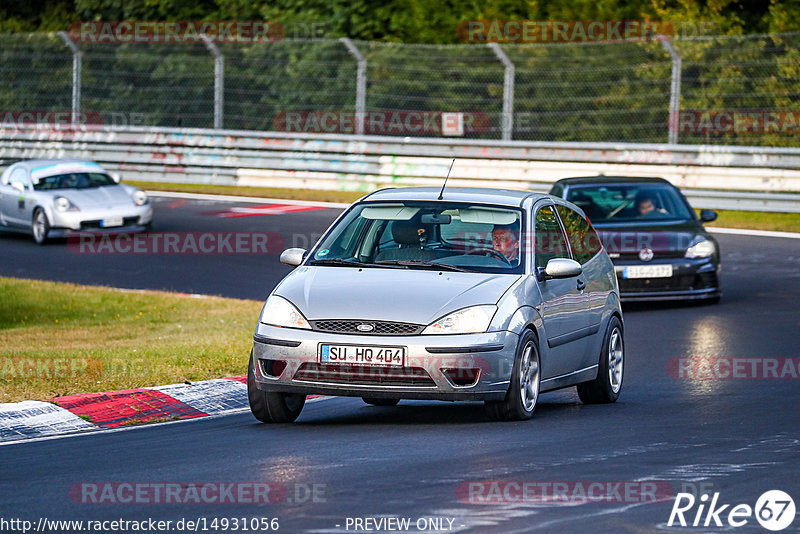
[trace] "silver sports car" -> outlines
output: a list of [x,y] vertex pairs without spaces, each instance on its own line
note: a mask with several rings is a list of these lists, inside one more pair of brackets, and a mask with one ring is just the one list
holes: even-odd
[[144,230],[152,221],[152,209],[146,193],[132,186],[119,184],[119,178],[113,177],[95,162],[77,160],[33,160],[17,162],[8,167],[0,176],[0,226],[7,229],[32,233],[36,242],[42,244],[50,237],[62,237],[74,232],[132,232]]
[[256,327],[248,374],[249,402],[254,416],[264,422],[291,422],[299,416],[308,394],[359,396],[370,405],[393,406],[401,399],[482,400],[490,417],[497,420],[523,420],[532,417],[539,393],[575,385],[584,403],[614,402],[621,392],[624,357],[623,326],[617,281],[611,261],[581,210],[569,202],[551,196],[520,191],[462,188],[406,188],[382,190],[368,195],[344,211],[310,252],[290,248],[281,255],[281,262],[298,267],[282,280],[266,300]]

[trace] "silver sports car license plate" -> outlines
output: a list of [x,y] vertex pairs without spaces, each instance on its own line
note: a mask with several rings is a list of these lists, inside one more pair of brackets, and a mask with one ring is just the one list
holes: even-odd
[[124,221],[122,217],[112,217],[110,218],[103,219],[101,225],[105,228],[122,226]]
[[338,363],[361,364],[380,366],[393,366],[402,367],[405,362],[405,347],[396,347],[326,344],[319,344],[318,362],[323,363]]

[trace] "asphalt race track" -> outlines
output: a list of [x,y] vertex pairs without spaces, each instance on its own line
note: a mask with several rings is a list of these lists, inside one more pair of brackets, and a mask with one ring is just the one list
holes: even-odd
[[[720,305],[641,305],[625,307],[626,357],[624,389],[618,404],[583,407],[572,389],[543,395],[531,422],[494,424],[486,419],[479,403],[402,402],[394,408],[369,407],[359,399],[329,398],[310,401],[295,425],[260,425],[247,413],[0,446],[0,516],[32,520],[166,520],[231,518],[278,517],[282,532],[360,532],[353,518],[410,518],[413,532],[420,517],[442,519],[445,532],[768,532],[751,516],[741,528],[726,523],[729,510],[738,503],[753,506],[765,490],[783,490],[800,506],[800,377],[782,366],[797,365],[800,336],[800,240],[718,234],[723,253],[723,297]],[[29,237],[4,234],[0,235],[0,275],[136,288],[147,288],[261,299],[289,269],[279,264],[277,250],[264,254],[80,254],[62,241],[40,248]],[[299,245],[324,230],[339,211],[327,209],[223,219],[217,212],[236,206],[229,203],[154,199],[159,232],[275,232],[285,246]],[[173,503],[89,504],[74,492],[81,483],[275,483],[288,492],[277,503],[256,505],[243,502],[216,504]],[[684,515],[689,523],[695,519],[701,495],[719,494],[717,506],[731,505],[719,516],[725,527],[667,527],[677,492],[696,493],[699,502]],[[677,358],[725,358],[725,365],[740,365],[741,378],[679,379]],[[655,502],[635,493],[586,502],[574,492],[596,484],[667,488]],[[570,498],[523,498],[514,483],[567,487]],[[757,367],[766,360],[778,362],[779,379]],[[799,518],[783,532],[800,532]],[[242,354],[243,373],[248,355]]]

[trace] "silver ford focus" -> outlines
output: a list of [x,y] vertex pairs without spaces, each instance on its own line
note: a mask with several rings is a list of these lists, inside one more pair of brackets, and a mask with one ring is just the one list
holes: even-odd
[[34,160],[17,162],[7,168],[0,176],[0,228],[31,233],[37,243],[42,244],[50,237],[62,237],[75,232],[132,232],[145,230],[152,221],[153,212],[146,193],[133,186],[122,184],[98,164],[89,160]]
[[623,323],[615,270],[596,233],[577,206],[552,196],[519,191],[469,188],[406,188],[383,190],[367,195],[347,209],[331,226],[312,250],[288,249],[280,256],[283,263],[297,267],[276,286],[264,305],[255,332],[248,373],[248,393],[252,414],[263,422],[292,422],[298,417],[309,394],[361,397],[368,405],[393,406],[402,399],[483,400],[489,416],[496,420],[525,420],[532,416],[540,393],[575,385],[583,403],[616,402],[622,386],[624,358]]

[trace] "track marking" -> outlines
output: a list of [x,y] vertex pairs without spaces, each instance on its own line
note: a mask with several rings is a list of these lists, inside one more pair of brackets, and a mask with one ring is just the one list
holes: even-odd
[[705,230],[714,233],[751,236],[795,239],[800,239],[800,233],[757,230],[729,228],[714,227],[708,226]]
[[226,210],[205,213],[205,215],[212,215],[223,218],[235,218],[259,216],[276,215],[299,212],[319,210],[324,208],[316,206],[301,206],[290,204],[265,204],[256,206],[239,206],[230,208]]
[[254,203],[260,204],[265,203],[270,203],[303,206],[312,206],[322,208],[332,208],[337,209],[350,207],[350,203],[342,203],[315,201],[294,200],[258,197],[250,197],[227,195],[220,195],[189,193],[158,191],[147,191],[147,194],[152,197],[158,197],[182,199],[205,200],[224,202],[231,202]]

